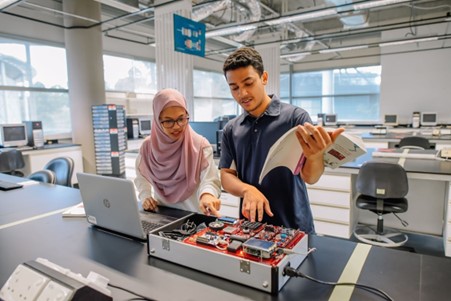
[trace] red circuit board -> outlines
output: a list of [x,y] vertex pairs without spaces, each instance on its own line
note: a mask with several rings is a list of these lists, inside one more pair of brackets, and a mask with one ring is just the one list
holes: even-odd
[[[283,249],[292,249],[306,234],[299,230],[264,224],[256,222],[252,223],[248,221],[236,219],[233,223],[222,223],[223,227],[221,227],[221,222],[214,222],[209,224],[208,227],[184,239],[182,242],[202,248],[208,249],[212,251],[230,255],[274,266],[286,255],[278,250]],[[245,247],[252,242],[256,242],[265,246],[263,247]]]

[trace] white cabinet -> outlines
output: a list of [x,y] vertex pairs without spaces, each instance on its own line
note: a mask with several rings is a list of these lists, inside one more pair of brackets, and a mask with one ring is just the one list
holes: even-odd
[[220,211],[221,215],[226,216],[238,218],[239,216],[240,207],[239,206],[240,202],[240,198],[232,195],[226,192],[222,191],[220,198],[221,202],[221,207]]
[[126,178],[132,180],[134,180],[136,177],[136,167],[135,169],[136,159],[139,153],[134,153],[126,152],[125,157],[125,170]]
[[71,157],[74,161],[74,171],[72,179],[72,184],[78,183],[76,176],[76,172],[83,172],[83,164],[82,151],[81,146],[73,145],[75,146],[63,147],[57,147],[53,148],[43,149],[24,151],[22,153],[24,157],[25,164],[25,168],[21,170],[26,176],[33,172],[43,169],[46,164],[51,160],[58,157]]
[[351,210],[352,203],[351,174],[336,174],[324,173],[318,182],[313,185],[307,185],[308,191],[315,227],[317,233],[345,238],[350,238],[353,227],[355,223],[353,215],[353,210]]

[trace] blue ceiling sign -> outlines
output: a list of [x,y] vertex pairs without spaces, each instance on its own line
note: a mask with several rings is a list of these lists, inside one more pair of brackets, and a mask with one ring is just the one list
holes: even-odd
[[174,14],[173,16],[174,24],[174,41],[175,51],[181,52],[193,55],[204,57],[205,55],[205,34],[206,28],[205,24]]

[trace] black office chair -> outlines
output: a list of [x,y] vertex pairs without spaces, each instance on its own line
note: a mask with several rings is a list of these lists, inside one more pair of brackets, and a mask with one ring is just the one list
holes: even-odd
[[39,170],[27,176],[29,179],[45,183],[54,184],[56,183],[56,175],[53,171],[45,169],[41,170]]
[[74,169],[74,160],[69,157],[60,157],[52,159],[43,167],[54,172],[56,176],[56,180],[55,184],[65,186],[72,187],[72,177]]
[[21,169],[25,167],[25,164],[23,156],[21,152],[15,149],[3,149],[5,150],[0,150],[0,172],[16,176],[22,177],[24,176],[23,172],[22,172],[17,169]]
[[375,231],[371,229],[370,233],[364,233],[362,230],[371,228],[356,228],[353,235],[359,240],[369,244],[387,247],[398,247],[403,245],[408,239],[407,235],[397,232],[391,232],[384,230],[383,221],[384,223],[383,215],[393,213],[401,222],[404,227],[408,226],[407,222],[401,219],[396,213],[407,212],[408,206],[406,196],[408,192],[408,181],[406,173],[403,167],[397,164],[384,162],[372,161],[368,161],[362,165],[359,171],[356,182],[356,189],[359,194],[356,200],[356,206],[361,209],[365,210],[369,210],[377,214],[377,227]]
[[401,139],[399,143],[399,148],[404,149],[419,149],[421,150],[430,149],[430,143],[428,139],[424,137],[418,136],[409,136]]

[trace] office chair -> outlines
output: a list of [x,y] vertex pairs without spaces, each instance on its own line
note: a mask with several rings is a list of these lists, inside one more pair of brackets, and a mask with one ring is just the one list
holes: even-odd
[[29,179],[45,183],[54,184],[56,183],[56,176],[54,172],[50,170],[44,169],[43,170],[39,170],[27,176]]
[[419,149],[421,150],[430,149],[430,144],[428,139],[424,137],[418,136],[409,136],[401,139],[399,143],[399,148],[404,149]]
[[60,185],[71,187],[73,186],[71,182],[74,169],[74,160],[70,157],[58,157],[49,161],[43,168],[50,170],[54,172],[56,176],[56,180],[55,184]]
[[16,176],[22,177],[24,176],[23,172],[22,172],[17,169],[21,169],[25,167],[25,164],[23,156],[21,152],[15,149],[10,149],[6,150],[1,150],[0,153],[0,172]]
[[384,162],[372,161],[368,161],[361,166],[356,181],[356,189],[359,194],[356,199],[356,206],[361,209],[365,210],[369,210],[377,214],[377,223],[376,230],[371,230],[372,233],[359,233],[361,229],[355,229],[354,236],[359,240],[369,244],[387,247],[398,247],[403,245],[408,239],[407,235],[401,233],[391,232],[386,232],[383,225],[384,221],[383,217],[385,214],[392,213],[400,220],[403,226],[408,226],[407,222],[401,219],[396,213],[407,212],[408,206],[406,196],[408,192],[408,181],[406,173],[403,167],[397,164]]

